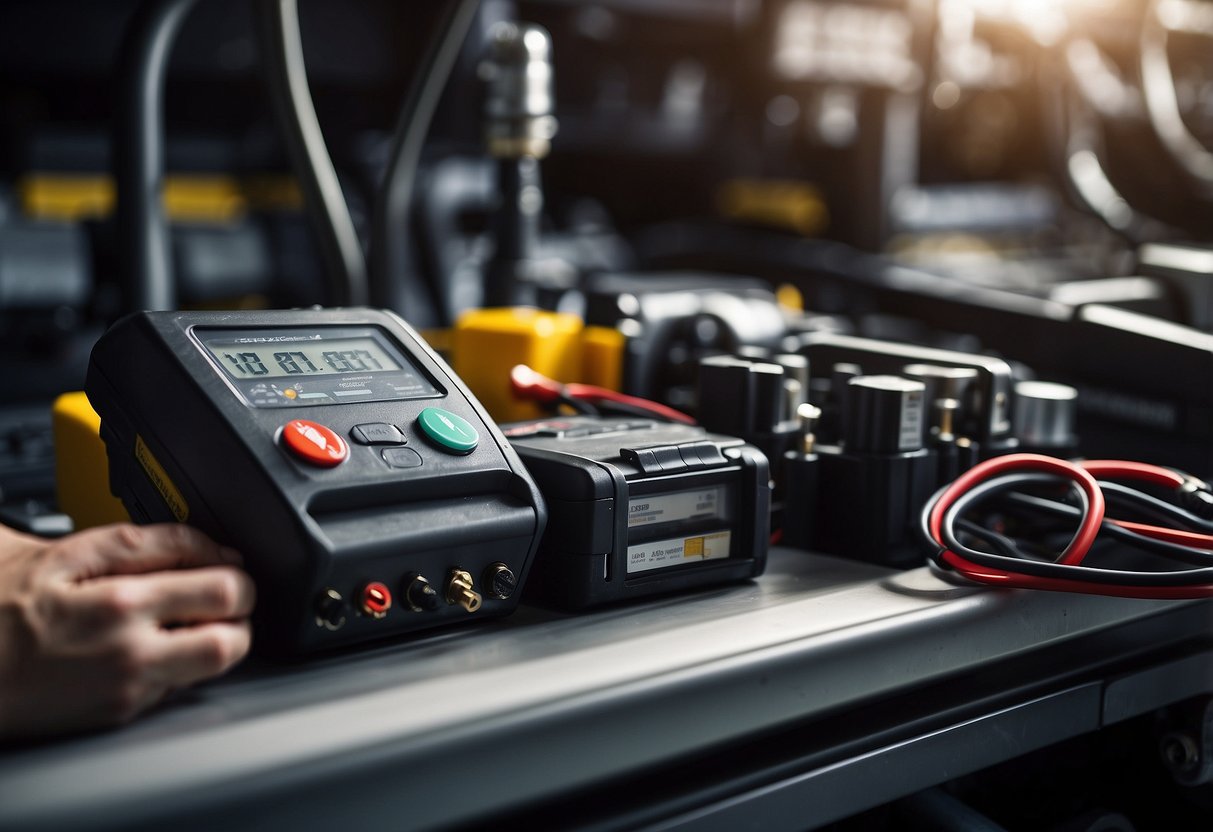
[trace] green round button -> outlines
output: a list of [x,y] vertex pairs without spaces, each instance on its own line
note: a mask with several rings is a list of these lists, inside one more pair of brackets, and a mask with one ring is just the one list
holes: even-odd
[[479,437],[475,428],[459,415],[440,408],[428,407],[419,414],[418,421],[422,430],[428,438],[444,449],[457,453],[469,453],[477,447]]

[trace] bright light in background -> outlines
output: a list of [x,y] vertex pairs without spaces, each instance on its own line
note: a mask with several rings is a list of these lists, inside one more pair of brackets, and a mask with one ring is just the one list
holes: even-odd
[[[941,81],[955,85],[958,92],[967,88],[986,87],[1013,87],[1022,80],[1022,73],[1017,55],[997,54],[989,43],[975,35],[975,30],[979,19],[978,0],[939,0],[939,61],[938,70]],[[933,99],[936,106],[945,109],[956,104],[950,90],[946,88],[938,100]]]
[[1157,5],[1157,16],[1160,23],[1168,30],[1213,36],[1213,4],[1196,2],[1189,0],[1164,0]]
[[947,27],[948,17],[966,23],[976,17],[986,20],[1016,25],[1026,31],[1042,46],[1053,46],[1060,42],[1073,26],[1083,18],[1104,13],[1117,6],[1125,4],[1127,0],[940,0],[941,25]]
[[[1040,48],[1049,49],[1066,45],[1077,37],[1081,39],[1097,20],[1106,27],[1110,14],[1118,9],[1129,10],[1146,0],[936,0],[938,15],[938,96],[933,96],[933,104],[941,110],[954,105],[952,89],[942,86],[942,82],[953,82],[962,90],[977,88],[1013,88],[1022,83],[1028,74],[1028,64],[1039,56],[1033,51],[999,49],[982,33],[991,26],[1024,32]],[[1105,100],[1114,94],[1100,78],[1098,91]]]
[[1076,38],[1067,45],[1065,55],[1072,80],[1085,100],[1103,116],[1111,118],[1138,117],[1142,110],[1140,96],[1123,79],[1117,67],[1094,43],[1084,38]]
[[773,63],[775,71],[785,79],[869,84],[911,91],[921,82],[921,73],[911,55],[912,23],[902,11],[854,4],[817,2],[813,0],[794,0],[784,7],[777,25]]

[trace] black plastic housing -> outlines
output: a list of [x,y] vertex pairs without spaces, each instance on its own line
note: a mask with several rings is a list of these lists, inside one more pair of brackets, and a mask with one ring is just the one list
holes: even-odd
[[1008,453],[1018,449],[1011,422],[1013,389],[1012,367],[1005,361],[996,357],[923,347],[915,345],[828,333],[814,333],[805,337],[799,352],[807,357],[813,367],[829,367],[839,363],[855,363],[867,374],[901,373],[905,365],[913,363],[933,364],[946,367],[962,367],[975,369],[978,375],[973,384],[974,400],[968,414],[957,427],[957,432],[968,437],[978,444],[982,458]]
[[[448,366],[398,316],[373,309],[250,312],[138,313],[122,319],[95,345],[85,388],[102,421],[101,432],[107,447],[111,488],[138,523],[183,520],[240,551],[258,589],[254,644],[264,654],[287,656],[393,636],[450,623],[512,613],[520,594],[507,599],[485,598],[475,614],[444,602],[435,610],[414,612],[404,600],[406,587],[419,574],[440,590],[452,569],[464,569],[478,579],[492,563],[502,562],[524,582],[546,522],[546,509],[536,485],[492,419]],[[281,407],[255,407],[245,403],[194,334],[196,327],[273,330],[352,326],[373,328],[426,376],[438,393],[413,400],[361,401]],[[348,440],[350,457],[332,469],[307,465],[284,448],[279,437],[285,423],[298,417],[324,424]],[[478,446],[466,455],[452,453],[431,442],[416,424],[420,410],[436,405],[467,420],[481,436]],[[396,599],[384,618],[363,615],[351,604],[340,629],[325,628],[317,613],[332,589],[348,602],[371,580],[385,583]],[[385,463],[381,447],[349,442],[353,426],[368,423],[394,424],[422,461],[417,468],[394,468]],[[175,512],[136,455],[137,439],[159,466],[189,513]]]
[[[769,546],[770,496],[768,460],[759,450],[737,438],[711,434],[698,427],[636,419],[569,417],[510,424],[503,428],[543,492],[551,517],[525,596],[527,601],[564,609],[578,609],[758,577],[764,570]],[[723,487],[728,503],[727,516],[658,523],[629,538],[629,508],[640,508],[638,498],[679,494]],[[727,529],[730,535],[728,557],[698,560],[629,573],[629,548],[657,540],[709,535]]]
[[918,515],[936,487],[937,461],[934,452],[926,448],[895,454],[852,454],[829,447],[819,447],[818,452],[817,525],[810,535],[813,550],[889,566],[904,567],[921,565],[923,558],[917,533]]

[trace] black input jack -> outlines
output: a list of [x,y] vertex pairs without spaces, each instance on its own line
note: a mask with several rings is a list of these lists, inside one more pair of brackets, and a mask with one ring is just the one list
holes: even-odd
[[517,576],[505,563],[497,562],[488,566],[485,570],[482,577],[482,584],[484,588],[484,593],[488,598],[503,600],[510,598],[517,588]]
[[442,602],[439,593],[423,575],[414,575],[411,579],[405,582],[404,598],[406,603],[413,612],[430,612],[438,609]]
[[316,625],[331,631],[339,630],[346,622],[347,615],[345,602],[340,593],[330,588],[321,593],[316,605]]

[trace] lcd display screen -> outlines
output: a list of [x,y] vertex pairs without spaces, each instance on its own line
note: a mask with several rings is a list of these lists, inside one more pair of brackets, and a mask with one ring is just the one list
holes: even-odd
[[412,360],[376,329],[364,327],[333,327],[312,329],[254,330],[207,329],[196,332],[200,345],[248,404],[257,407],[292,407],[360,401],[379,401],[437,397],[444,395]]
[[384,371],[397,371],[403,368],[373,339],[367,338],[322,340],[313,344],[279,344],[264,348],[240,342],[216,340],[204,342],[207,349],[233,377],[241,379],[256,378],[307,377],[330,374]]

